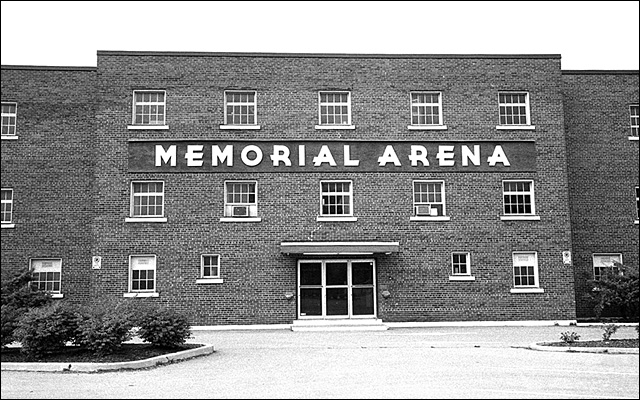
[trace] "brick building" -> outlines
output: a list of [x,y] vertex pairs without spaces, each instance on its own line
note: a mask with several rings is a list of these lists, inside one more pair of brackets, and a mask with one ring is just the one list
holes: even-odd
[[31,267],[39,287],[71,301],[86,302],[106,297],[158,302],[188,315],[193,325],[300,324],[336,318],[342,322],[574,320],[592,312],[584,295],[589,277],[619,255],[625,263],[638,264],[637,188],[638,184],[638,71],[597,72],[561,71],[560,55],[351,55],[127,52],[99,51],[97,68],[2,66],[2,275]]

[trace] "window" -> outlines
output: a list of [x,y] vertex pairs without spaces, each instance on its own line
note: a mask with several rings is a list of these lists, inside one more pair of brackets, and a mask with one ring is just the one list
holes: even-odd
[[443,125],[442,118],[442,97],[440,92],[410,92],[411,100],[411,126],[439,126]]
[[[639,135],[639,105],[630,105],[630,119],[631,133],[631,137],[637,139]],[[4,116],[3,118],[3,134],[4,132]]]
[[2,225],[8,225],[12,224],[13,218],[13,189],[4,189],[4,187],[1,191],[1,221]]
[[321,181],[321,216],[352,216],[353,214],[352,199],[352,181]]
[[616,263],[622,264],[622,254],[618,253],[614,253],[612,254],[593,254],[593,259],[594,279],[599,281],[605,269],[613,269]]
[[202,255],[201,260],[201,278],[220,278],[220,255]]
[[538,288],[539,284],[538,279],[538,269],[537,254],[534,252],[513,252],[513,267],[514,287],[515,289],[522,288]]
[[9,103],[1,102],[1,117],[2,121],[1,134],[3,135],[12,136],[16,135],[16,127],[17,107],[17,103]]
[[[640,217],[640,191],[638,190],[638,186],[636,186],[636,223]],[[3,220],[4,222],[4,219]]]
[[133,123],[134,125],[157,126],[165,126],[166,103],[165,100],[166,95],[166,91],[155,91],[144,90],[140,91],[134,91]]
[[507,217],[517,217],[535,216],[534,190],[533,181],[529,180],[518,181],[514,180],[512,181],[503,181],[503,192],[504,214],[503,219],[510,219]]
[[499,95],[499,125],[504,126],[530,126],[529,98],[528,93],[524,92],[501,92]]
[[164,213],[164,195],[163,182],[152,182],[132,182],[131,207],[131,217],[143,218],[156,217],[163,217]]
[[30,259],[30,267],[33,279],[31,282],[31,286],[33,290],[43,291],[51,293],[55,297],[62,297],[54,295],[61,295],[61,259]]
[[230,125],[256,125],[257,116],[256,115],[257,106],[256,101],[256,91],[225,91],[225,124]]
[[130,279],[129,292],[155,292],[156,284],[155,286],[156,272],[156,255],[137,255],[135,256],[130,256]]
[[466,253],[452,253],[452,275],[470,275],[470,254],[465,252]]
[[319,92],[319,117],[320,125],[315,127],[342,127],[351,128],[351,107],[350,92]]
[[256,217],[257,215],[257,182],[253,181],[234,181],[230,182],[225,182],[225,208],[224,213],[225,217],[237,218]]
[[444,181],[414,181],[413,183],[414,203],[414,215],[417,217],[433,217],[446,216]]

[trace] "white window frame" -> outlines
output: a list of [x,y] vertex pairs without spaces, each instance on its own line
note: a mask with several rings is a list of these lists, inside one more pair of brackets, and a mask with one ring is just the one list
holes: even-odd
[[[130,217],[124,219],[127,222],[167,222],[167,218],[165,216],[165,182],[161,180],[136,180],[130,182]],[[134,214],[135,206],[135,197],[141,197],[145,195],[149,195],[152,193],[139,194],[139,195],[134,192],[134,184],[138,184],[141,183],[162,183],[162,205],[161,203],[162,210],[162,215],[153,215],[147,216]],[[153,192],[153,194],[157,196],[159,192]]]
[[[449,277],[449,281],[474,281],[475,277],[471,275],[471,257],[470,252],[462,251],[456,251],[451,253],[451,273]],[[465,255],[465,263],[466,271],[465,273],[455,272],[456,264],[454,260],[456,255],[460,256],[461,255]]]
[[[29,266],[31,274],[38,273],[45,273],[49,272],[58,273],[60,278],[56,281],[55,279],[51,281],[45,280],[45,284],[49,282],[58,283],[59,289],[57,290],[47,290],[38,288],[34,290],[39,290],[50,294],[52,298],[63,298],[64,296],[61,291],[62,287],[62,258],[29,258]],[[52,265],[46,267],[34,265],[36,263],[41,263],[44,262],[52,262]],[[33,280],[29,283],[33,286],[34,283],[39,284],[40,280]],[[48,271],[50,269],[53,271]]]
[[[14,203],[13,188],[1,188],[1,193],[10,192],[10,199],[6,200],[4,198],[1,200],[3,212],[6,204],[8,204],[11,209],[8,213],[10,217],[8,221],[1,221],[1,228],[13,228],[16,226],[13,222]],[[3,215],[4,217],[4,212]]]
[[[221,258],[220,254],[201,254],[200,278],[196,280],[196,284],[216,284],[223,283],[223,279],[221,277]],[[208,276],[204,274],[205,268],[205,257],[215,257],[217,261],[216,267],[217,269],[217,274]],[[213,263],[209,265],[214,265]]]
[[[231,180],[227,181],[224,181],[224,217],[219,220],[222,222],[260,222],[262,219],[258,215],[258,182],[255,180]],[[255,203],[228,203],[228,186],[233,184],[253,184],[255,189],[254,195],[255,199]],[[249,212],[247,216],[234,216],[233,211],[234,207],[247,207]]]
[[[512,284],[513,288],[509,291],[512,293],[543,293],[544,291],[541,287],[540,289],[539,279],[538,256],[536,251],[516,251],[512,253]],[[534,285],[516,285],[515,279],[516,281],[515,268],[518,267],[533,267],[533,271]],[[515,258],[520,255],[525,255],[529,256],[533,255],[533,259],[534,261],[533,265],[518,265],[519,261]]]
[[[441,91],[410,91],[410,125],[408,125],[408,129],[413,130],[446,130],[448,126],[444,125],[442,103],[443,105],[443,96]],[[438,106],[438,119],[439,123],[435,124],[414,124],[414,107],[423,108],[434,106]],[[438,95],[438,103],[414,103],[413,99],[415,95]]]
[[[13,128],[13,133],[8,133],[0,132],[1,134],[0,136],[2,140],[9,140],[18,138],[17,133],[17,102],[1,102],[1,107],[8,106],[15,106],[15,113],[6,113],[3,111],[1,112],[2,126],[2,131],[6,126],[8,130],[12,130],[9,128]],[[13,118],[15,123],[5,125],[3,120],[6,118],[10,119]]]
[[[226,90],[223,95],[224,97],[224,123],[220,125],[220,129],[235,129],[256,130],[260,129],[260,125],[257,122],[257,91],[251,90]],[[253,123],[229,123],[228,118],[229,118],[228,109],[229,106],[245,106],[249,107],[253,106]],[[233,102],[228,100],[228,95],[233,95],[235,94],[249,94],[253,95],[253,102]]]
[[636,225],[639,224],[640,214],[640,187],[636,185],[635,189],[636,209],[636,218],[634,222]]
[[[124,293],[124,297],[159,297],[159,294],[157,290],[157,256],[154,254],[141,254],[137,255],[129,255],[129,266],[128,289],[128,293]],[[153,270],[153,289],[147,289],[141,290],[142,289],[133,290],[133,270],[144,270],[148,271]],[[153,268],[134,268],[134,259],[144,258],[148,258],[153,260]]]
[[[412,183],[412,200],[413,210],[411,218],[410,216],[410,221],[449,221],[451,217],[447,215],[446,204],[446,199],[445,180],[414,180]],[[440,202],[416,202],[416,184],[440,184],[440,193],[442,201]],[[427,206],[431,207],[430,215],[419,215],[419,206],[423,208]],[[442,205],[442,215],[437,215],[437,209],[433,208],[432,205]]]
[[[319,214],[316,221],[339,222],[353,222],[357,221],[357,217],[354,216],[354,212],[353,205],[354,201],[353,194],[354,192],[352,180],[321,180],[319,187],[320,195]],[[324,196],[335,196],[346,195],[349,197],[349,214],[323,214],[323,206]],[[330,192],[332,191],[324,192],[323,189],[323,184],[329,184],[333,183],[349,183],[349,192]]]
[[[599,280],[601,276],[601,272],[597,273],[596,274],[596,270],[601,270],[607,268],[614,268],[615,264],[613,258],[618,258],[614,260],[622,264],[622,253],[592,253],[592,260],[593,272],[594,280]],[[602,265],[596,265],[596,258],[608,257],[611,262],[611,266],[605,265],[607,264],[602,263]]]
[[[530,96],[529,92],[523,91],[498,91],[498,122],[497,129],[518,130],[535,130],[535,126],[531,124],[530,100]],[[510,124],[506,123],[502,123],[502,118],[501,107],[516,107],[521,105],[522,103],[501,102],[499,98],[503,95],[525,95],[525,104],[524,102],[526,123],[514,124]]]
[[630,135],[627,139],[637,141],[639,138],[639,123],[640,115],[639,117],[640,109],[640,105],[636,104],[629,105],[630,123]]
[[[356,129],[352,122],[351,92],[351,91],[318,91],[318,124],[314,127],[317,129]],[[336,124],[322,123],[322,106],[341,106],[339,107],[347,106],[347,124]],[[347,94],[347,102],[322,102],[321,99],[323,94]]]
[[[132,107],[132,124],[128,125],[128,129],[134,130],[137,129],[156,130],[161,129],[167,129],[169,128],[166,123],[167,111],[167,95],[166,90],[158,90],[147,89],[143,90],[133,90]],[[136,107],[138,104],[147,105],[154,106],[152,105],[158,106],[160,105],[164,107],[164,111],[162,123],[149,123],[145,124],[136,122]],[[162,102],[148,102],[136,103],[136,94],[143,94],[146,93],[162,93],[164,101]]]
[[[502,180],[501,184],[502,188],[502,211],[501,220],[540,220],[540,216],[536,214],[534,180],[526,179],[510,179],[508,180]],[[507,214],[505,211],[505,195],[518,195],[520,194],[530,196],[531,209],[531,213],[511,213]],[[530,187],[529,191],[523,192],[517,192],[505,191],[505,183],[519,183],[517,182],[530,183]]]

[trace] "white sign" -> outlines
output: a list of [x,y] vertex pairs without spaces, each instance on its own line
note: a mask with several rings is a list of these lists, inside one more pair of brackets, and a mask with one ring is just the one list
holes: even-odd
[[92,259],[92,269],[101,269],[101,257],[99,256],[93,256]]

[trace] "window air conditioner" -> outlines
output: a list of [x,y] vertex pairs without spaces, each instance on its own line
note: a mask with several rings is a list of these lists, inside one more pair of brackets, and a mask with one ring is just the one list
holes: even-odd
[[232,206],[232,216],[235,217],[245,217],[249,216],[249,207],[247,206]]
[[417,205],[415,208],[416,216],[431,216],[432,214],[432,210],[431,205]]

